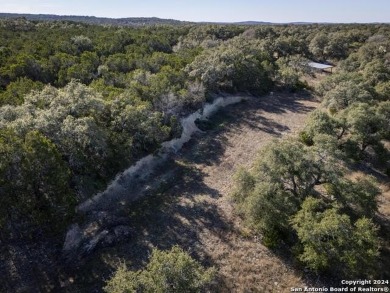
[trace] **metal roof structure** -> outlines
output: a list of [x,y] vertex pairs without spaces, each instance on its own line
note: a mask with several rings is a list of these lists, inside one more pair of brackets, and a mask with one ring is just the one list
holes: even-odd
[[323,64],[315,62],[308,62],[308,66],[318,69],[322,69],[320,70],[327,69],[335,67],[331,65]]

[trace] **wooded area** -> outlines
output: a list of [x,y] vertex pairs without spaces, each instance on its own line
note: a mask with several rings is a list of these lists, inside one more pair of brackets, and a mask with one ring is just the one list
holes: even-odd
[[[345,176],[356,162],[369,161],[383,174],[390,176],[389,156],[390,120],[390,25],[266,25],[262,26],[228,25],[156,25],[133,27],[99,26],[66,21],[41,22],[20,18],[0,20],[0,225],[0,243],[33,239],[42,234],[62,240],[68,226],[79,216],[74,212],[77,205],[103,189],[117,174],[144,156],[157,151],[164,141],[181,136],[180,118],[196,110],[220,93],[243,93],[257,96],[260,104],[262,95],[272,91],[310,91],[320,97],[323,107],[312,112],[300,136],[274,142],[262,150],[252,169],[239,171],[234,198],[236,209],[253,232],[262,234],[264,243],[274,250],[286,245],[307,268],[314,271],[352,277],[380,277],[377,262],[381,258],[383,238],[379,237],[380,224],[375,218],[380,190],[375,178],[367,176],[352,179]],[[306,80],[316,75],[307,65],[310,60],[336,65],[336,69],[313,88]],[[115,292],[116,281],[115,277],[105,289],[109,292]],[[210,282],[212,273],[204,271],[199,278]],[[196,270],[202,269],[186,259]],[[194,293],[202,288],[194,285]]]

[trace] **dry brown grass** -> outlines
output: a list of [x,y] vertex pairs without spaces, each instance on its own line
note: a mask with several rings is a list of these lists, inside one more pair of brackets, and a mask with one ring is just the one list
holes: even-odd
[[260,149],[271,140],[295,134],[302,129],[307,115],[319,105],[309,94],[274,93],[263,97],[255,98],[223,110],[213,118],[211,129],[199,134],[187,144],[168,166],[156,173],[156,180],[169,170],[173,170],[168,187],[156,193],[138,206],[131,207],[140,211],[134,219],[135,236],[127,243],[102,250],[86,260],[79,270],[72,271],[68,276],[74,278],[74,283],[67,288],[68,292],[100,290],[103,278],[108,277],[118,259],[128,262],[135,269],[139,268],[147,261],[148,253],[153,246],[166,250],[177,243],[205,265],[212,265],[219,269],[219,282],[216,290],[220,292],[286,292],[291,287],[316,284],[315,280],[306,279],[288,258],[274,253],[264,246],[257,237],[248,232],[235,212],[230,196],[233,185],[233,176],[239,167],[249,168]]
[[[207,206],[215,206],[224,222],[229,224],[229,231],[217,232],[200,226],[199,237],[202,249],[202,253],[210,259],[210,263],[219,268],[222,284],[220,288],[221,292],[287,292],[290,287],[307,285],[301,274],[294,269],[293,265],[283,260],[261,244],[260,240],[255,236],[247,235],[239,217],[235,215],[229,195],[233,187],[233,175],[239,167],[249,168],[257,154],[259,149],[272,140],[283,136],[294,135],[303,127],[307,114],[317,107],[318,103],[305,96],[278,93],[257,99],[253,99],[243,104],[225,110],[223,114],[225,121],[233,117],[239,117],[232,123],[226,123],[223,131],[207,134],[211,140],[223,141],[224,148],[217,160],[213,161],[204,160],[195,165],[203,175],[203,183],[209,189],[218,191],[218,197],[201,194],[193,195],[192,200],[204,202]],[[200,146],[200,141],[195,143],[183,154],[184,160],[191,161],[193,155]],[[183,203],[190,204],[187,199],[183,199]],[[205,141],[203,136],[200,140]]]

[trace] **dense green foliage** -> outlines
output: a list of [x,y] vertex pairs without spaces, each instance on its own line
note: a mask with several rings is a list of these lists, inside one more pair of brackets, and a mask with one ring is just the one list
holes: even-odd
[[148,263],[144,270],[136,271],[130,271],[123,265],[119,268],[108,282],[104,290],[109,293],[138,292],[163,293],[168,292],[206,292],[206,289],[210,287],[212,281],[215,275],[215,270],[212,268],[206,269],[198,262],[180,248],[175,245],[170,251],[161,251],[157,249],[153,250]]
[[[389,153],[384,144],[389,138],[389,106],[390,54],[389,29],[383,26],[377,33],[372,34],[367,31],[351,29],[346,32],[317,33],[309,42],[308,49],[317,60],[331,59],[335,62],[340,61],[340,66],[336,73],[327,76],[315,89],[319,97],[323,99],[322,108],[311,113],[302,132],[295,138],[271,143],[262,150],[250,171],[242,170],[237,173],[234,197],[239,211],[253,230],[262,235],[263,242],[270,247],[276,247],[284,243],[292,247],[299,260],[312,270],[331,272],[336,275],[360,277],[375,274],[375,268],[379,254],[379,240],[373,218],[377,210],[377,196],[381,193],[374,178],[361,176],[351,180],[345,176],[349,163],[361,160],[376,161],[384,173],[389,169]],[[290,56],[290,67],[295,63]],[[277,63],[284,63],[280,57]]]
[[309,268],[316,270],[332,269],[333,273],[354,277],[370,274],[375,267],[378,255],[379,243],[376,234],[377,229],[369,219],[363,218],[359,219],[352,225],[349,216],[339,212],[338,208],[326,208],[321,200],[310,197],[308,197],[303,203],[300,211],[292,218],[291,223],[297,234],[303,247],[303,251],[299,256],[300,260],[306,263]]
[[[340,161],[359,160],[371,156],[385,164],[389,157],[383,141],[390,139],[390,66],[389,25],[224,26],[220,25],[144,26],[128,28],[109,26],[98,26],[69,22],[48,22],[30,21],[22,19],[0,21],[0,183],[0,238],[26,236],[38,231],[58,232],[70,221],[76,204],[100,190],[119,172],[146,154],[155,152],[162,142],[180,134],[179,119],[221,92],[241,92],[259,95],[274,89],[294,91],[307,86],[300,77],[314,75],[305,64],[309,60],[339,63],[337,72],[324,79],[314,90],[323,100],[323,109],[313,112],[298,139],[292,139],[269,145],[255,163],[253,170],[239,172],[235,197],[238,209],[253,228],[263,233],[265,244],[277,247],[282,241],[295,247],[300,260],[313,270],[328,270],[335,265],[340,273],[358,275],[362,273],[357,266],[359,262],[370,266],[377,255],[378,242],[372,218],[377,209],[376,198],[379,192],[374,181],[366,178],[346,179]],[[114,290],[115,282],[125,277],[128,291],[142,289],[156,292],[189,286],[196,292],[210,281],[211,272],[202,270],[200,266],[175,249],[171,252],[180,255],[178,264],[172,255],[155,251],[145,271],[130,272],[122,268],[108,284],[107,290]],[[355,244],[345,249],[346,237],[356,240]],[[161,273],[163,262],[171,264],[169,271]],[[178,270],[192,275],[184,275],[185,283],[178,276]],[[338,233],[345,227],[347,234]]]
[[[342,273],[347,276],[361,276],[373,272],[368,268],[374,266],[378,253],[379,241],[376,235],[376,228],[370,219],[377,210],[377,197],[380,193],[373,178],[357,178],[353,181],[343,177],[342,166],[335,159],[340,155],[337,149],[337,142],[329,140],[329,136],[322,136],[309,147],[295,140],[285,140],[272,143],[262,150],[251,171],[242,170],[236,174],[236,189],[234,195],[238,210],[245,218],[249,226],[262,234],[263,241],[267,246],[276,247],[283,242],[289,245],[295,245],[300,260],[312,269],[322,271],[330,271],[334,273]],[[361,266],[362,260],[366,263],[363,270]]]
[[[21,234],[28,233],[31,224],[39,224],[44,229],[60,227],[70,219],[75,201],[69,186],[70,178],[70,171],[53,142],[37,131],[29,131],[21,137],[9,130],[0,130],[0,152],[1,156],[0,169],[1,196],[0,201],[0,229],[6,233],[10,231]],[[66,221],[58,221],[58,217]]]
[[[109,28],[62,22],[52,23],[31,22],[20,19],[0,22],[0,32],[2,43],[0,50],[0,130],[2,134],[1,147],[2,151],[0,199],[2,203],[1,224],[5,236],[17,228],[20,235],[28,234],[38,227],[57,230],[67,223],[78,200],[86,198],[98,190],[118,172],[146,153],[154,152],[161,142],[179,133],[178,112],[198,107],[204,99],[203,87],[186,79],[183,68],[194,59],[195,49],[173,54],[173,47],[179,36],[189,31],[186,27],[175,27],[131,29]],[[39,135],[47,150],[36,143],[34,147],[41,148],[42,152],[32,150],[28,153],[25,146],[32,134]],[[27,166],[27,162],[34,166]]]
[[383,139],[389,139],[389,94],[388,90],[390,77],[390,57],[389,52],[390,44],[386,36],[386,30],[382,30],[381,33],[369,37],[363,45],[348,55],[346,59],[340,62],[340,68],[337,73],[328,77],[320,83],[316,89],[328,111],[315,111],[308,122],[305,131],[301,135],[302,139],[310,144],[315,135],[326,134],[337,139],[339,148],[343,150],[347,156],[358,159],[365,155],[365,151],[370,148],[376,153],[380,160],[385,161],[388,155],[383,145]]

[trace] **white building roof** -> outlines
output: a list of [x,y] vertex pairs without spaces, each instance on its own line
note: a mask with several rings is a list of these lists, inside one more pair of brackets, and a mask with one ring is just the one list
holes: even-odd
[[319,69],[325,69],[332,68],[335,66],[324,64],[323,64],[315,62],[310,62],[307,64],[311,67]]

